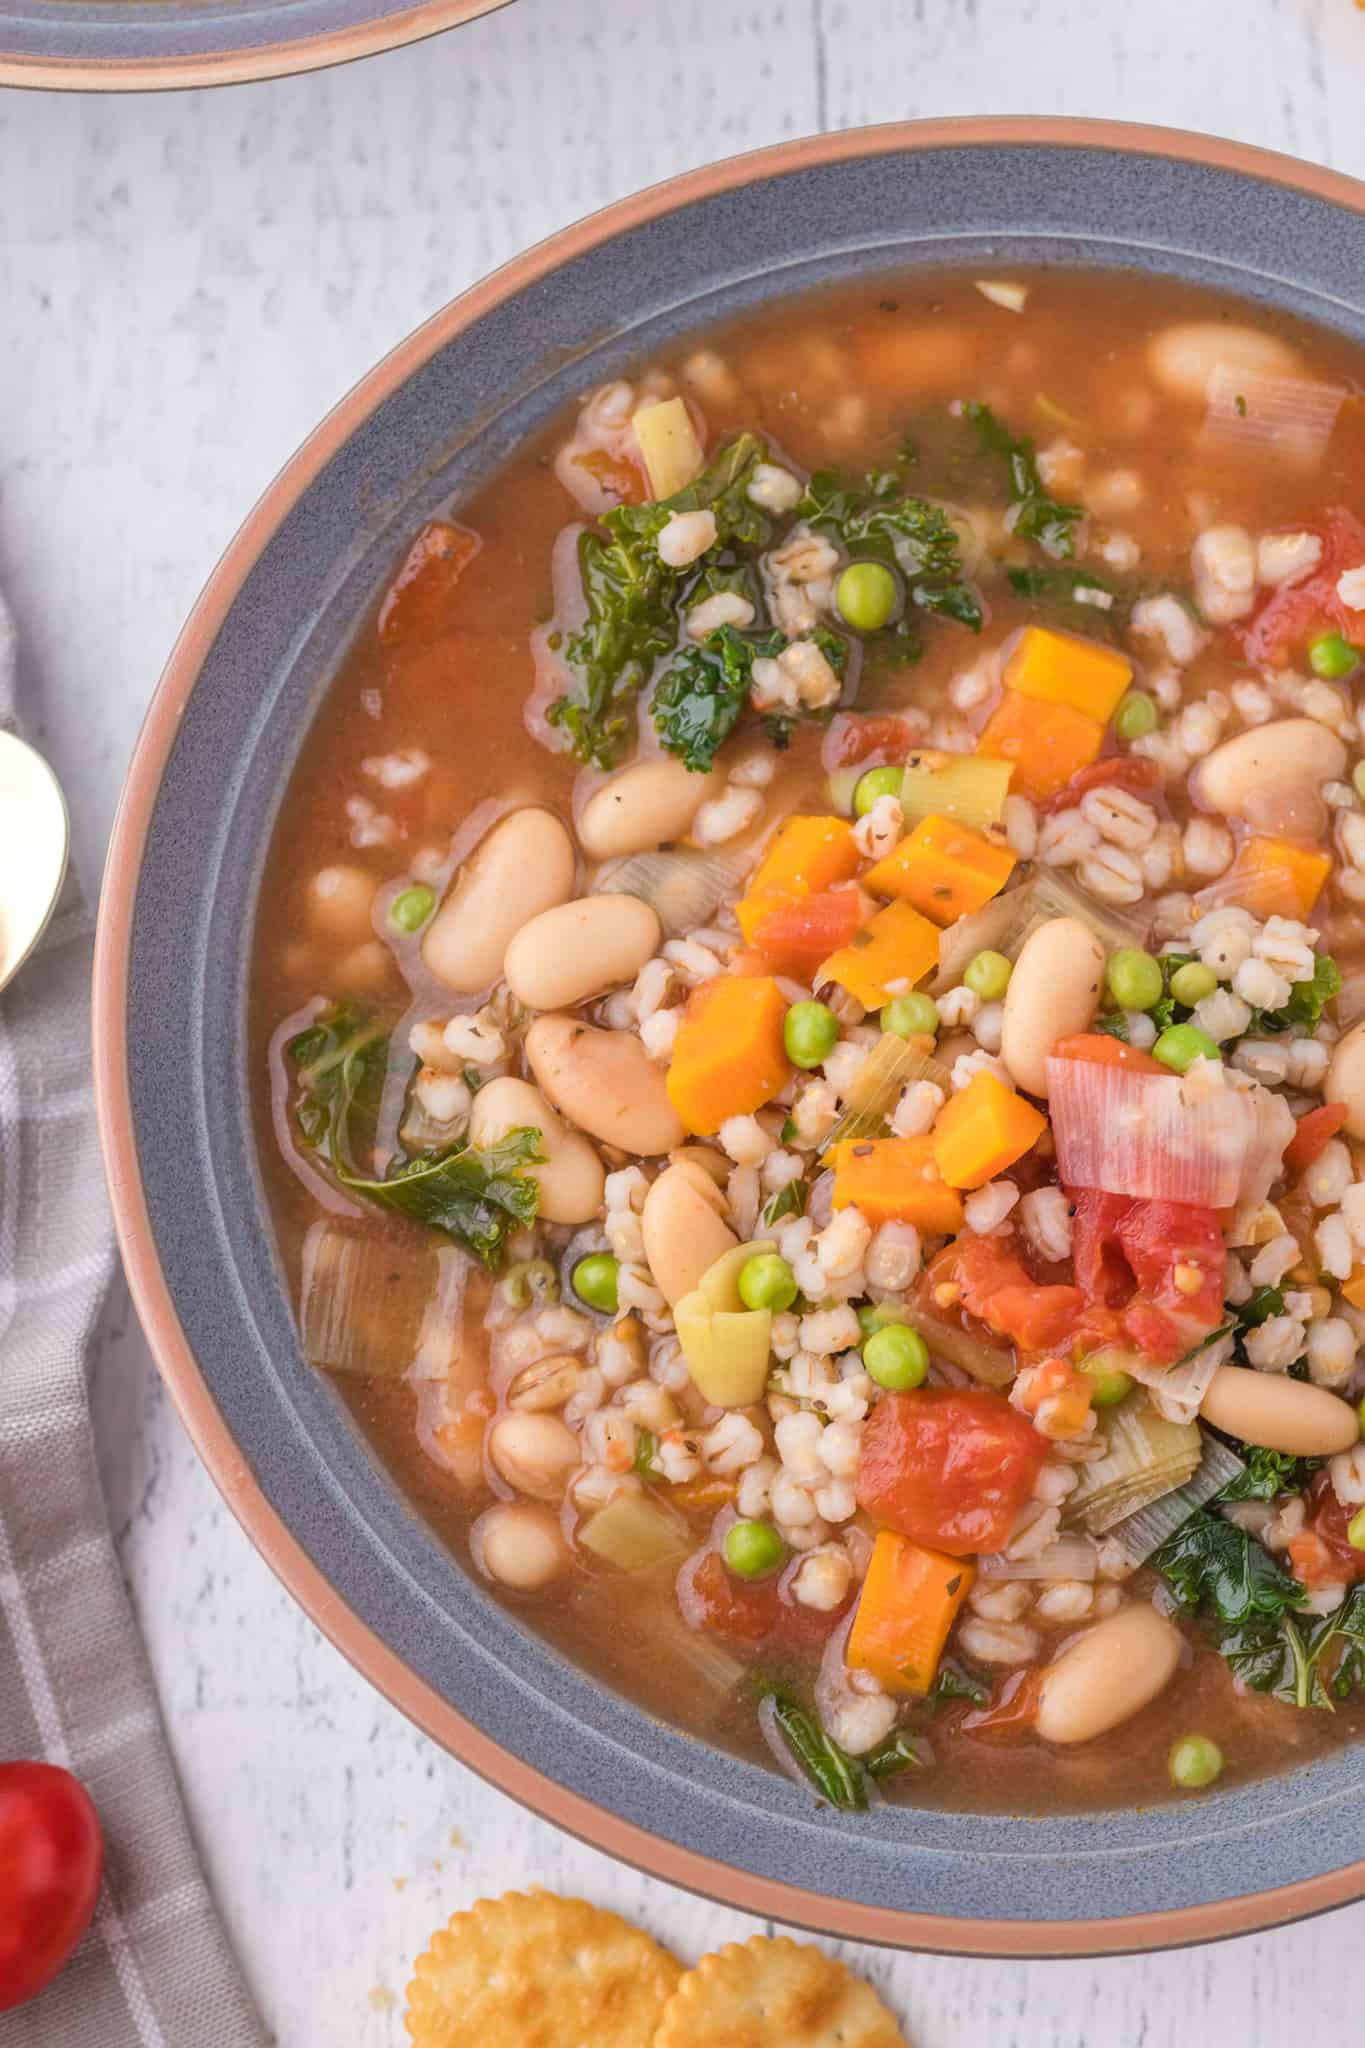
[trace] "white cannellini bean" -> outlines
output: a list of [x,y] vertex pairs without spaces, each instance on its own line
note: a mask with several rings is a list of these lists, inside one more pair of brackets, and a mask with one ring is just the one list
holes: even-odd
[[1324,784],[1343,778],[1347,761],[1347,748],[1336,734],[1312,719],[1295,718],[1269,722],[1225,740],[1201,762],[1195,779],[1199,801],[1226,817],[1248,818],[1255,824],[1269,824],[1272,808],[1317,799]]
[[560,1577],[570,1564],[569,1549],[555,1513],[521,1503],[496,1503],[479,1516],[471,1531],[471,1545],[476,1563],[487,1576],[517,1591],[536,1591]]
[[1232,1366],[1219,1367],[1201,1403],[1200,1414],[1215,1426],[1246,1442],[1297,1456],[1329,1456],[1351,1448],[1360,1438],[1359,1422],[1353,1406],[1321,1387],[1268,1372]]
[[468,1134],[477,1147],[492,1146],[515,1129],[539,1129],[543,1161],[523,1169],[540,1187],[539,1216],[548,1223],[581,1224],[596,1218],[603,1204],[604,1169],[593,1147],[579,1132],[568,1130],[537,1087],[515,1077],[503,1076],[486,1083],[474,1096]]
[[1098,1010],[1105,965],[1104,949],[1094,934],[1077,919],[1057,918],[1043,925],[1028,938],[1016,962],[1004,1000],[1001,1056],[1015,1082],[1033,1096],[1047,1097],[1047,1056],[1059,1039],[1088,1029]]
[[671,1165],[653,1182],[646,1197],[641,1218],[645,1257],[657,1284],[671,1306],[696,1287],[706,1270],[740,1241],[725,1220],[726,1198],[706,1171],[689,1160]]
[[1365,1140],[1365,1018],[1347,1032],[1333,1050],[1323,1089],[1324,1100],[1345,1103],[1349,1110],[1344,1129],[1352,1137]]
[[324,867],[313,875],[308,886],[307,901],[310,924],[322,935],[331,940],[352,943],[365,941],[373,936],[372,907],[376,889],[374,877],[358,866],[336,864]]
[[1184,322],[1162,328],[1147,345],[1147,363],[1154,380],[1171,395],[1199,404],[1209,396],[1209,381],[1217,369],[1270,377],[1294,375],[1300,360],[1292,346],[1263,330],[1219,320]]
[[498,1475],[518,1492],[542,1501],[562,1499],[570,1475],[581,1461],[578,1437],[559,1417],[549,1412],[520,1410],[499,1416],[487,1434],[488,1457]]
[[524,923],[506,948],[503,971],[512,994],[528,1009],[543,1011],[571,1008],[611,988],[632,982],[663,939],[659,917],[651,906],[630,895],[605,893],[589,896],[548,909]]
[[1082,1636],[1044,1671],[1039,1688],[1036,1728],[1042,1739],[1065,1745],[1087,1741],[1122,1723],[1150,1703],[1173,1677],[1180,1662],[1184,1641],[1177,1627],[1149,1605],[1132,1604],[1103,1621]]
[[600,1030],[568,1015],[537,1017],[526,1034],[525,1053],[533,1074],[550,1103],[568,1120],[601,1141],[645,1158],[667,1152],[684,1142],[684,1128],[667,1095],[664,1076],[633,1033]]
[[490,986],[501,974],[508,945],[521,926],[542,911],[566,902],[573,893],[575,852],[568,830],[551,812],[537,808],[524,808],[508,814],[489,832],[465,864],[428,926],[422,942],[422,958],[433,976],[458,993],[469,993]]
[[638,762],[610,778],[591,794],[577,821],[578,839],[588,857],[599,862],[657,848],[685,836],[701,804],[723,790],[725,777],[719,770],[704,775],[691,772],[679,759],[669,758]]

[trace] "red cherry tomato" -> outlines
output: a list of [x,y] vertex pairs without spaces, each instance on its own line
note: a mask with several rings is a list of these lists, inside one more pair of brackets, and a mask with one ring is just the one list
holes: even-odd
[[1302,1173],[1315,1162],[1345,1123],[1350,1112],[1347,1103],[1329,1102],[1319,1105],[1298,1118],[1295,1134],[1284,1150],[1283,1163],[1286,1173],[1292,1176]]
[[1203,1207],[1114,1195],[1092,1190],[1070,1190],[1073,1203],[1073,1261],[1076,1280],[1089,1302],[1120,1311],[1126,1339],[1158,1363],[1175,1363],[1222,1322],[1225,1250],[1216,1212]]
[[932,1302],[935,1287],[946,1280],[959,1286],[961,1308],[1024,1351],[1046,1350],[1065,1342],[1077,1325],[1084,1305],[1079,1287],[1037,1282],[1020,1256],[998,1238],[963,1235],[937,1256],[927,1271],[920,1290],[922,1298]]
[[1000,1395],[925,1386],[909,1393],[887,1393],[873,1408],[864,1427],[856,1488],[859,1505],[876,1520],[926,1546],[954,1555],[997,1551],[1005,1544],[1048,1451],[1043,1437]]
[[1076,772],[1061,790],[1038,806],[1040,814],[1052,814],[1078,804],[1082,796],[1090,789],[1104,786],[1120,788],[1141,797],[1149,797],[1161,787],[1162,773],[1157,764],[1141,757],[1111,755],[1103,758]]
[[754,947],[763,956],[768,972],[792,975],[806,981],[831,954],[852,942],[860,922],[860,901],[856,889],[821,891],[796,902],[778,907],[760,920],[754,932]]
[[55,1978],[80,1942],[94,1914],[101,1883],[103,1856],[101,1831],[93,1803],[82,1785],[68,1771],[43,1762],[0,1762],[0,2010],[8,2010],[32,1998]]

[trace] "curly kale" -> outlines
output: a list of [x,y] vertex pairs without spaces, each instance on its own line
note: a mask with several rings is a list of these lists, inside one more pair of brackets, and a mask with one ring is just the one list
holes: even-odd
[[893,562],[904,577],[911,603],[922,610],[946,616],[978,633],[983,623],[980,600],[963,575],[958,534],[942,507],[918,496],[902,494],[899,477],[891,473],[871,474],[858,484],[824,471],[813,474],[795,516],[835,540],[850,556]]
[[579,540],[579,570],[588,612],[583,626],[569,637],[565,654],[574,676],[573,688],[549,707],[548,721],[566,733],[577,759],[602,768],[613,766],[625,749],[633,704],[659,662],[676,645],[676,604],[691,571],[672,568],[660,559],[656,540],[673,514],[709,508],[716,516],[718,548],[760,547],[768,532],[767,519],[747,496],[754,469],[766,454],[764,443],[754,434],[742,433],[727,441],[693,483],[664,501],[615,507]]
[[1012,509],[1012,530],[1018,537],[1033,541],[1053,560],[1069,560],[1075,553],[1075,530],[1084,516],[1084,506],[1059,502],[1049,494],[1042,480],[1032,440],[1013,437],[988,406],[975,401],[963,405],[962,414],[975,431],[981,450],[1003,461],[1007,467]]
[[540,1187],[523,1169],[541,1158],[539,1131],[516,1128],[496,1144],[481,1149],[463,1142],[434,1154],[393,1162],[382,1179],[357,1170],[357,1151],[371,1148],[390,1051],[387,1035],[353,1003],[331,1005],[284,1048],[297,1080],[293,1111],[300,1137],[342,1188],[373,1205],[396,1211],[463,1244],[491,1270],[500,1264],[509,1235],[536,1217]]
[[734,729],[748,701],[754,659],[778,654],[785,644],[780,632],[760,637],[742,635],[727,624],[708,635],[701,645],[682,652],[661,678],[652,700],[651,715],[664,749],[680,757],[689,769],[705,774],[713,767],[716,753]]

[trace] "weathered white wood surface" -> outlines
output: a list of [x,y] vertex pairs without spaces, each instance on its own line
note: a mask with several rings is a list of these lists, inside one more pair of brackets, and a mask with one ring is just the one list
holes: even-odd
[[[330,74],[213,94],[122,100],[0,97],[0,577],[21,617],[33,705],[71,795],[83,872],[94,879],[131,742],[171,639],[218,552],[285,454],[378,354],[470,280],[546,232],[639,185],[722,154],[826,126],[969,111],[1090,113],[1208,128],[1365,172],[1365,17],[1345,0],[749,0],[524,0],[456,35]],[[114,1303],[99,1355],[98,1394],[108,1491],[199,1840],[243,1963],[285,2048],[389,2048],[403,2036],[392,2000],[432,1926],[479,1893],[533,1881],[580,1891],[640,1917],[687,1955],[750,1929],[738,1916],[635,1876],[519,1811],[417,1735],[343,1664],[279,1589],[220,1504],[169,1409],[124,1303]],[[923,2048],[1134,2048],[1197,2040],[1212,2048],[1266,2048],[1287,2038],[1358,2040],[1365,1997],[1365,1906],[1277,1935],[1154,1960],[1022,1966],[863,1954]]]

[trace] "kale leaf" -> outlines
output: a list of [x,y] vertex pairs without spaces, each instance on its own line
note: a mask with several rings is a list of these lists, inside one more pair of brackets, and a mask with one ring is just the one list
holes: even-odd
[[[1246,1467],[1222,1488],[1216,1496],[1217,1502],[1270,1501],[1285,1493],[1299,1492],[1321,1461],[1259,1447],[1251,1447],[1246,1450]],[[1258,1292],[1279,1292],[1267,1289]]]
[[350,1170],[354,1166],[355,1117],[365,1122],[364,1142],[373,1130],[388,1064],[388,1036],[353,1002],[339,1002],[326,1007],[310,1026],[290,1040],[285,1050],[298,1071],[299,1093],[295,1110],[300,1132],[310,1149],[321,1152],[336,1171]]
[[916,496],[902,494],[898,477],[888,473],[868,475],[861,484],[844,480],[832,471],[814,473],[796,510],[796,517],[835,539],[850,556],[894,562],[906,580],[910,600],[917,608],[951,618],[976,633],[984,623],[979,598],[963,576],[957,532],[942,507]]
[[1340,1607],[1321,1621],[1310,1639],[1310,1650],[1320,1671],[1330,1652],[1336,1652],[1336,1661],[1330,1677],[1324,1681],[1326,1688],[1338,1698],[1346,1698],[1355,1687],[1365,1687],[1365,1584],[1358,1583],[1349,1592]]
[[1154,1552],[1148,1562],[1163,1577],[1182,1609],[1191,1615],[1206,1607],[1224,1624],[1242,1624],[1256,1616],[1277,1618],[1305,1604],[1304,1590],[1248,1532],[1217,1515],[1198,1510]]
[[908,1769],[922,1768],[926,1761],[925,1755],[905,1731],[897,1730],[888,1736],[861,1760],[868,1775],[877,1781],[897,1775]]
[[539,1131],[519,1128],[485,1150],[463,1143],[433,1155],[397,1161],[381,1179],[359,1172],[356,1152],[372,1145],[379,1100],[389,1063],[388,1036],[354,1004],[341,1003],[324,1010],[312,1024],[288,1042],[285,1051],[296,1072],[295,1118],[303,1142],[320,1157],[339,1185],[367,1202],[402,1213],[418,1224],[441,1231],[468,1247],[491,1271],[500,1262],[508,1235],[536,1219],[539,1185],[520,1169],[542,1157]]
[[773,1726],[793,1760],[816,1790],[834,1807],[844,1810],[865,1810],[869,1804],[864,1770],[857,1760],[845,1753],[825,1732],[816,1717],[785,1692],[773,1688],[764,1695]]
[[780,633],[757,637],[741,635],[733,626],[723,625],[708,635],[701,645],[687,650],[665,671],[654,693],[651,715],[664,749],[682,758],[688,769],[705,774],[713,767],[716,753],[733,730],[748,702],[754,660],[761,656],[775,657],[786,643]]
[[344,1187],[361,1198],[403,1214],[420,1225],[441,1231],[463,1244],[492,1271],[500,1264],[508,1235],[535,1220],[539,1197],[538,1183],[521,1169],[543,1158],[540,1131],[520,1127],[485,1149],[465,1143],[433,1156],[412,1159],[395,1166],[384,1179],[365,1179],[340,1170],[337,1177]]
[[573,753],[585,763],[605,768],[616,764],[627,741],[631,707],[659,661],[674,647],[677,637],[675,605],[689,572],[668,567],[659,557],[656,537],[673,513],[710,508],[717,519],[717,546],[761,545],[768,532],[768,520],[748,496],[748,484],[767,450],[759,437],[743,432],[724,444],[694,482],[664,501],[615,507],[579,540],[579,570],[588,613],[583,626],[569,637],[565,654],[574,675],[573,689],[550,705],[546,718],[568,735]]
[[1286,1613],[1274,1618],[1255,1615],[1243,1623],[1214,1631],[1214,1645],[1243,1682],[1255,1690],[1276,1695],[1299,1707],[1330,1707],[1318,1663],[1298,1621]]
[[1342,983],[1341,974],[1333,957],[1325,954],[1315,955],[1314,973],[1310,980],[1293,984],[1288,1002],[1281,1009],[1273,1011],[1255,1010],[1247,1027],[1248,1035],[1271,1035],[1294,1030],[1310,1035],[1315,1034],[1325,1005],[1339,993]]
[[[1016,594],[1075,632],[1118,640],[1120,624],[1133,603],[1131,593],[1122,593],[1107,579],[1077,569],[1040,566],[1006,568],[1006,579]],[[1080,592],[1099,591],[1114,600],[1107,606],[1085,601]]]
[[764,1209],[760,1220],[763,1229],[768,1229],[784,1218],[804,1215],[809,1191],[807,1183],[802,1177],[788,1182],[770,1198]]
[[933,1709],[956,1700],[967,1700],[978,1706],[983,1705],[989,1697],[988,1690],[982,1683],[949,1660],[943,1660],[928,1698]]
[[1056,501],[1047,491],[1040,474],[1032,440],[1013,437],[988,406],[971,401],[962,407],[963,416],[974,429],[983,450],[1005,462],[1008,470],[1013,514],[1012,531],[1021,538],[1033,541],[1055,560],[1071,559],[1074,555],[1075,529],[1084,516],[1084,506]]

